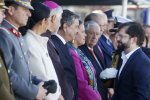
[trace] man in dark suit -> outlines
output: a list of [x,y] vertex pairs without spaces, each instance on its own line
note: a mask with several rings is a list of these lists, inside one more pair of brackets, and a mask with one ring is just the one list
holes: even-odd
[[[101,12],[102,13],[92,13],[88,15],[85,19],[85,23],[87,21],[93,20],[91,21],[95,21],[99,26],[100,27],[103,34],[102,35],[97,43],[96,48],[99,48],[99,53],[100,51],[103,57],[103,59],[101,59],[101,62],[105,62],[103,67],[106,68],[111,67],[112,53],[114,50],[113,44],[112,43],[109,37],[110,36],[110,32],[109,34],[108,31],[107,27],[108,21],[107,17],[105,13]],[[100,47],[97,47],[98,46]]]
[[[63,65],[62,65],[60,60],[59,53],[57,50],[57,49],[53,43],[51,38],[51,34],[56,33],[57,33],[58,29],[59,29],[61,16],[63,11],[61,7],[59,5],[52,1],[45,1],[44,4],[49,7],[49,8],[51,11],[50,17],[51,19],[49,23],[50,23],[50,27],[49,25],[48,30],[47,32],[42,35],[45,36],[49,37],[49,40],[47,44],[49,54],[52,60],[56,73],[58,77],[59,82],[61,89],[62,96],[63,96],[65,100],[72,100],[73,98],[73,91],[72,87],[70,83],[71,82],[67,80],[67,76],[64,69]],[[51,5],[55,5],[54,7]]]
[[92,63],[96,71],[96,75],[97,83],[98,90],[102,98],[102,100],[107,100],[107,90],[104,86],[100,78],[100,73],[103,69],[103,68],[100,61],[98,55],[97,57],[93,49],[95,48],[93,47],[97,44],[98,40],[102,33],[100,30],[100,28],[98,24],[96,22],[92,21],[88,21],[86,22],[85,23],[85,33],[87,34],[86,38],[85,45],[83,45],[79,47],[82,51],[88,58]]
[[66,73],[67,78],[71,85],[73,89],[74,93],[74,95],[73,100],[78,100],[78,92],[77,92],[78,90],[77,79],[75,70],[73,60],[70,54],[67,46],[67,42],[71,40],[72,40],[72,35],[77,33],[78,28],[79,24],[79,17],[74,13],[68,10],[63,10],[62,16],[60,30],[59,28],[58,34],[53,34],[51,37],[52,40],[55,46],[57,51],[58,51],[60,59]]
[[[114,27],[114,19],[112,15],[113,10],[109,10],[104,12],[107,16],[107,20],[108,22],[107,26],[104,30],[103,34],[100,38],[98,44],[101,48],[103,52],[104,56],[106,60],[106,65],[107,69],[109,67],[111,67],[112,58],[112,54],[115,49],[111,40],[110,37],[113,33],[108,31]],[[104,15],[102,18],[105,19],[106,19]]]
[[150,61],[149,59],[144,53],[141,49],[140,47],[142,44],[144,40],[144,30],[143,30],[141,25],[135,22],[127,22],[129,23],[125,23],[120,26],[119,25],[119,30],[118,34],[120,41],[119,47],[125,47],[121,49],[124,51],[121,53],[121,57],[122,61],[120,60],[122,63],[121,62],[118,66],[118,71],[115,84],[115,93],[112,99],[113,100],[150,100],[150,72]]

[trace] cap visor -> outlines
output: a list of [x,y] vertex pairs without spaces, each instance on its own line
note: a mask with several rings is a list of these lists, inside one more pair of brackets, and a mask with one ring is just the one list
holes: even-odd
[[1,2],[0,4],[0,8],[4,9],[8,9],[9,8],[5,6],[3,2],[3,5]]
[[1,7],[4,9],[8,9],[8,7],[4,6]]
[[18,2],[15,3],[17,4],[24,7],[29,9],[34,10],[34,8],[30,5],[28,5],[28,6]]
[[109,32],[114,32],[114,33],[118,32],[118,28],[112,28],[114,29],[110,29]]

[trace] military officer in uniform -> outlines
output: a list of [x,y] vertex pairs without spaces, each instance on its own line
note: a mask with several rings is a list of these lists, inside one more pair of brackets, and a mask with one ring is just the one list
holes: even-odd
[[[28,57],[26,44],[25,44],[21,34],[18,30],[19,27],[27,25],[26,24],[29,16],[30,18],[31,14],[29,10],[29,9],[33,9],[31,5],[30,4],[30,0],[5,0],[5,5],[10,9],[7,9],[5,13],[6,15],[6,17],[2,23],[2,27],[6,28],[6,30],[0,30],[0,47],[2,50],[4,54],[4,59],[5,59],[8,72],[11,81],[14,94],[16,100],[32,100],[36,99],[41,100],[45,97],[47,90],[45,90],[42,86],[42,80],[40,80],[31,74],[28,67],[29,62],[28,61]],[[6,99],[9,100],[11,99]]]
[[[14,100],[13,91],[12,93],[11,85],[9,79],[8,73],[4,62],[3,54],[0,48],[0,100]],[[0,0],[0,24],[5,16],[4,12],[7,7],[5,5],[3,0]],[[0,27],[0,29],[5,29],[1,27]]]

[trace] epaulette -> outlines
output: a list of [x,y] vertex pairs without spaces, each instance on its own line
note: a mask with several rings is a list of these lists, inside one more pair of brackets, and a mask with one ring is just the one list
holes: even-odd
[[16,37],[20,37],[21,33],[17,30],[15,28],[11,28],[9,29]]

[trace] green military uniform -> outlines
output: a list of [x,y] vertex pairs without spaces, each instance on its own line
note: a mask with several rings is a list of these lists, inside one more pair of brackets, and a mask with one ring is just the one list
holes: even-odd
[[7,70],[4,64],[2,53],[0,50],[0,100],[14,100],[13,94],[10,85],[11,87],[10,83]]
[[[12,92],[11,85],[10,83],[8,74],[5,64],[2,51],[1,50],[0,48],[0,100],[15,100]],[[5,6],[4,1],[4,0],[0,0],[0,10],[7,9],[9,9]],[[4,30],[3,29],[5,28],[1,28],[0,26],[0,29]],[[2,16],[1,14],[0,16]]]

